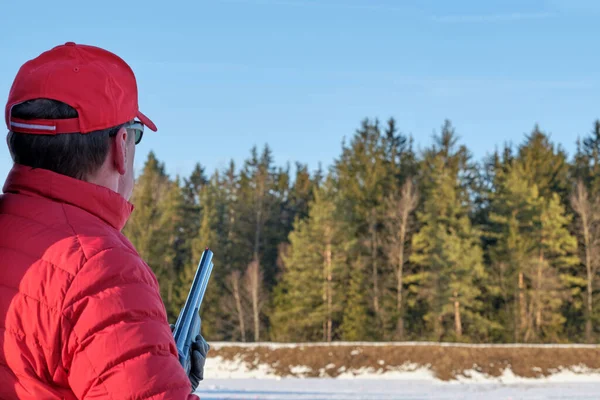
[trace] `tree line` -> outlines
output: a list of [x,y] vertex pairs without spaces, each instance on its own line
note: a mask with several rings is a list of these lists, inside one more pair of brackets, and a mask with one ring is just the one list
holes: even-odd
[[417,340],[502,343],[513,342],[597,342],[600,335],[600,171],[600,120],[578,142],[573,159],[537,126],[518,145],[506,144],[478,162],[461,142],[450,121],[445,121],[429,146],[417,152],[411,137],[400,132],[393,118],[386,123],[365,119],[350,139],[341,143],[341,153],[326,172],[321,167],[311,173],[306,164],[275,166],[270,148],[254,148],[240,167],[231,161],[228,168],[208,174],[199,163],[189,177],[170,177],[154,153],[150,153],[138,178],[132,201],[136,208],[124,231],[157,276],[170,320],[175,320],[185,300],[202,252],[208,246],[214,251],[215,266],[202,309],[203,332],[208,340],[241,341],[372,341]]

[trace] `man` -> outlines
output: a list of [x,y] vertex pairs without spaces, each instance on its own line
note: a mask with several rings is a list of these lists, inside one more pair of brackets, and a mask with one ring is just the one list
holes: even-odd
[[8,134],[7,141],[14,163],[0,197],[0,399],[190,399],[202,376],[208,346],[199,335],[193,347],[192,368],[188,377],[178,362],[177,352],[155,276],[121,232],[134,207],[128,202],[133,190],[135,145],[140,142],[145,126],[156,132],[156,127],[138,108],[137,83],[132,70],[121,58],[103,49],[69,42],[45,52],[21,67],[11,88],[5,112]]

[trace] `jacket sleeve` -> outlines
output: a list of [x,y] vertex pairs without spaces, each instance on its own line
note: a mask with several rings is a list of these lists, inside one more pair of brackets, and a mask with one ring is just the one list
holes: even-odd
[[173,337],[168,324],[164,305],[161,299],[155,277],[138,255],[123,249],[110,249],[102,251],[88,260],[74,278],[66,293],[62,314],[62,359],[71,389],[78,399],[198,399],[191,393],[191,384],[179,362]]

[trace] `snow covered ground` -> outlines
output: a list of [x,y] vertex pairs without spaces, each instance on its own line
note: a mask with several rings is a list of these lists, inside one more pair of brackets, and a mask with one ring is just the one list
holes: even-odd
[[[474,370],[465,371],[464,376],[459,376],[453,381],[447,382],[446,385],[467,384],[536,384],[591,383],[600,385],[600,371],[591,371],[584,367],[573,367],[557,371],[550,376],[537,378],[527,378],[515,375],[509,368],[499,377],[491,377]],[[336,378],[324,379],[325,382],[330,381],[348,382],[348,380],[378,381],[382,382],[395,381],[417,382],[431,384],[440,384],[444,383],[435,377],[432,371],[427,367],[409,364],[405,364],[394,370],[383,372],[365,369],[341,372]],[[252,369],[240,359],[232,360],[225,360],[220,357],[209,357],[206,362],[205,371],[206,379],[227,380],[245,379],[264,380],[272,382],[277,382],[284,379],[275,374],[267,364],[256,364]],[[293,366],[292,371],[300,376],[304,375],[305,366]],[[600,399],[600,390],[596,399]]]
[[521,399],[534,400],[591,400],[600,398],[600,381],[581,383],[551,383],[547,382],[508,384],[486,383],[447,383],[413,380],[339,379],[300,379],[296,378],[286,379],[214,379],[206,378],[197,393],[202,400],[407,400],[517,400]]
[[[515,376],[510,370],[505,370],[502,376],[495,378],[485,376],[475,371],[466,371],[467,376],[454,381],[443,382],[435,378],[428,368],[407,365],[396,371],[387,372],[383,374],[370,370],[346,372],[335,378],[281,378],[274,375],[266,365],[256,365],[256,368],[248,369],[246,365],[240,361],[226,361],[217,356],[207,359],[205,374],[205,380],[200,386],[198,393],[202,400],[411,400],[455,399],[460,400],[516,400],[520,399],[541,400],[583,400],[600,399],[600,372],[575,368],[559,371],[549,377],[533,379]],[[302,366],[297,366],[298,372],[302,372]]]

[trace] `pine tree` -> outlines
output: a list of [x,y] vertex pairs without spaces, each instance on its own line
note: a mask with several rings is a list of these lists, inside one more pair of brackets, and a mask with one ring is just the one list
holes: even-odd
[[571,217],[567,216],[558,194],[555,193],[551,198],[543,203],[537,223],[538,232],[537,239],[537,259],[535,264],[535,275],[531,271],[530,276],[532,287],[532,301],[530,307],[530,322],[525,333],[525,342],[532,338],[544,338],[554,341],[559,340],[563,325],[567,319],[561,314],[561,307],[565,297],[566,286],[564,280],[568,280],[567,276],[560,277],[563,269],[576,265],[579,261],[575,255],[577,248],[576,239],[568,232]]
[[380,287],[379,250],[380,234],[379,230],[383,200],[385,195],[384,187],[387,181],[383,139],[378,122],[371,123],[366,119],[353,139],[350,147],[344,147],[342,157],[336,164],[337,174],[341,190],[344,191],[342,206],[346,208],[351,224],[357,227],[357,231],[360,236],[364,254],[370,257],[372,310],[379,319],[381,298]]
[[[567,214],[558,194],[550,192],[550,198],[542,197],[533,179],[542,174],[531,170],[531,164],[528,160],[516,159],[499,169],[490,215],[490,235],[496,238],[495,244],[490,250],[503,295],[502,303],[507,308],[505,326],[512,326],[514,341],[558,340],[562,325],[565,321],[561,308],[566,297],[568,288],[563,271],[578,262],[574,254],[576,243],[574,238],[569,232],[570,218]],[[515,304],[515,308],[511,310],[509,304]]]
[[486,271],[486,280],[481,284],[483,304],[481,316],[492,322],[486,340],[501,342],[511,340],[514,333],[514,325],[513,304],[509,300],[510,289],[509,280],[509,263],[495,252],[499,247],[498,242],[503,236],[499,232],[501,224],[495,223],[492,219],[498,216],[497,212],[501,213],[505,205],[503,201],[497,201],[504,195],[500,189],[500,182],[506,178],[507,170],[512,159],[512,148],[505,145],[503,152],[496,151],[484,159],[477,173],[476,186],[473,202],[475,209],[473,216],[473,225],[482,231],[481,239]]
[[323,291],[321,286],[322,278],[321,266],[323,262],[320,252],[320,242],[314,237],[313,228],[307,220],[297,220],[294,231],[290,235],[291,244],[288,255],[283,255],[285,267],[281,281],[275,289],[277,296],[274,300],[275,308],[271,317],[272,335],[275,340],[282,341],[317,341],[323,339],[323,322],[325,313],[323,299]]
[[539,211],[539,194],[536,186],[531,186],[521,165],[512,162],[510,158],[505,157],[503,163],[496,165],[493,195],[490,201],[488,230],[487,234],[495,240],[488,250],[492,263],[492,270],[495,277],[498,290],[498,309],[505,311],[495,317],[506,329],[503,337],[506,341],[510,335],[514,341],[522,340],[527,321],[527,303],[525,281],[526,266],[530,264],[530,259],[535,250],[536,242],[534,234],[536,230],[534,219]]
[[337,217],[333,191],[333,183],[330,178],[326,184],[315,192],[315,200],[311,202],[308,219],[297,218],[289,238],[290,244],[287,254],[283,254],[285,269],[279,284],[275,289],[275,309],[271,317],[273,336],[279,340],[320,340],[332,342],[335,325],[339,323],[340,301],[339,289],[341,277],[339,272],[346,266],[346,233]]
[[334,169],[340,192],[340,200],[339,205],[343,211],[344,218],[357,234],[359,251],[368,261],[368,269],[370,285],[369,293],[371,301],[370,309],[376,317],[377,329],[372,330],[376,338],[385,337],[385,329],[390,319],[388,311],[386,296],[392,299],[389,303],[393,311],[395,305],[391,295],[387,293],[384,283],[393,279],[393,269],[386,261],[384,255],[384,241],[383,222],[385,215],[385,200],[399,185],[404,176],[400,171],[401,166],[409,160],[404,157],[407,147],[406,137],[397,133],[394,120],[389,120],[387,127],[383,132],[378,121],[364,120],[354,136],[349,146],[344,143],[342,147],[342,154],[335,164]]
[[426,152],[423,171],[424,175],[425,201],[422,210],[416,214],[421,227],[419,232],[414,235],[412,244],[413,252],[409,260],[421,268],[411,281],[418,286],[423,297],[427,304],[427,310],[424,318],[435,340],[463,340],[463,334],[467,333],[467,338],[485,334],[489,323],[481,318],[479,312],[481,305],[478,283],[485,276],[479,232],[471,226],[469,200],[467,185],[461,179],[468,167],[468,152],[463,146],[455,150],[456,141],[455,132],[447,121],[434,146]]
[[559,146],[557,147],[551,142],[549,137],[536,125],[531,134],[527,136],[526,141],[519,147],[518,158],[529,180],[537,185],[540,196],[544,198],[550,198],[553,193],[557,193],[565,205],[568,201],[568,195],[570,191],[569,178],[569,167],[565,151]]

